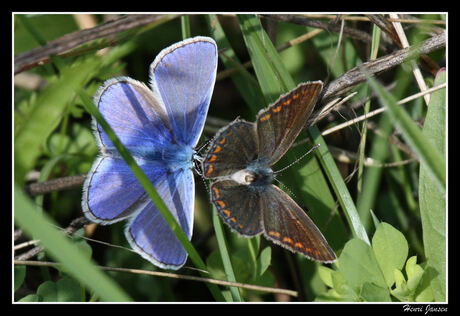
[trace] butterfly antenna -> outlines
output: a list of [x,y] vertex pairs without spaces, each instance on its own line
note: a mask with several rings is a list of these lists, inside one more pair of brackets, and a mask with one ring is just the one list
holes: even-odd
[[212,140],[213,139],[210,139],[206,141],[196,149],[197,154],[198,153],[204,149]]
[[285,167],[279,170],[274,172],[274,174],[277,174],[287,169],[298,162],[306,156],[311,152],[320,146],[320,144],[318,144],[314,146],[307,152],[300,157],[296,159],[296,160]]

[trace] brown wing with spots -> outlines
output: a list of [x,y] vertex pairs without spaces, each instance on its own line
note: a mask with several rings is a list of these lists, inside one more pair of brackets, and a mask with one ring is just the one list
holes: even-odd
[[259,147],[258,150],[260,158],[266,158],[271,166],[280,159],[290,147],[303,128],[307,120],[312,112],[323,86],[321,81],[301,83],[293,90],[282,96],[273,104],[266,109],[261,111],[257,116],[257,130]]
[[332,262],[336,260],[335,254],[318,228],[302,209],[284,192],[276,186],[272,185],[268,189],[260,193],[263,227],[266,238],[294,252],[302,254],[307,257],[314,260],[326,263]]
[[235,120],[235,121],[221,129],[213,140],[204,157],[202,164],[203,175],[207,178],[215,178],[230,175],[240,170],[245,169],[248,165],[256,156],[257,147],[254,124],[241,120]]
[[260,200],[258,196],[259,192],[252,190],[248,185],[241,185],[231,180],[224,180],[220,181],[215,181],[211,186],[211,199],[223,221],[240,234],[249,237],[262,233]]

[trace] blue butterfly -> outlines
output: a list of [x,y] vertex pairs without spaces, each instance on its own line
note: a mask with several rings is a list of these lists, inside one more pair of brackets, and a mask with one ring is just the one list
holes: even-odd
[[[120,77],[108,80],[99,89],[93,99],[99,110],[150,180],[186,234],[191,240],[193,224],[194,196],[194,180],[192,171],[195,152],[194,148],[197,144],[203,129],[216,77],[217,61],[217,46],[213,39],[206,37],[194,37],[177,43],[161,51],[150,67],[150,89],[144,84],[127,77]],[[163,217],[99,124],[93,119],[93,129],[101,154],[94,162],[83,187],[82,206],[85,215],[89,220],[105,225],[128,219],[125,234],[132,248],[144,258],[163,269],[178,269],[183,266],[187,258],[187,253]]]

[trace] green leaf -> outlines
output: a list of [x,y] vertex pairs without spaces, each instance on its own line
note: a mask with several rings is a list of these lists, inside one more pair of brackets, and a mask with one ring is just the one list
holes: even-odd
[[82,301],[81,292],[81,288],[79,282],[71,278],[67,277],[64,277],[56,283],[57,288],[58,292],[58,301],[61,302],[75,302]]
[[26,273],[26,266],[22,265],[14,265],[14,291],[17,291],[23,283]]
[[415,292],[415,301],[420,302],[430,302],[434,301],[433,291],[432,290],[431,283],[433,279],[430,270],[433,269],[429,266],[425,269],[424,274],[423,274]]
[[402,286],[402,284],[406,283],[404,276],[400,270],[396,269],[393,271],[395,283],[396,287],[398,287]]
[[264,248],[257,259],[256,264],[256,274],[255,276],[256,278],[263,275],[271,263],[271,255],[272,251],[271,247],[266,246],[268,247]]
[[347,282],[345,278],[341,272],[339,271],[333,271],[331,274],[331,278],[333,286],[333,288],[338,296],[339,294],[341,298],[340,300],[343,301],[359,301],[359,298],[357,294],[354,290]]
[[29,295],[28,295],[24,297],[17,301],[20,302],[40,302],[40,297],[36,294],[31,294]]
[[321,279],[327,286],[332,287],[333,287],[332,278],[332,273],[335,271],[325,266],[322,266],[322,265],[318,267],[318,272]]
[[[429,169],[424,163],[420,167],[419,196],[420,212],[422,221],[423,237],[426,258],[433,269],[428,270],[436,273],[432,275],[431,288],[436,301],[446,301],[446,195],[445,190],[436,185],[437,181],[433,176]],[[446,130],[446,96],[445,89],[436,91],[432,94],[423,130],[423,134],[431,141],[439,153],[445,158]],[[446,71],[440,71],[435,79],[434,85],[440,85],[446,81]],[[443,169],[445,173],[445,165]]]
[[206,259],[207,270],[208,270],[211,277],[220,280],[227,280],[223,265],[221,256],[219,252],[219,250],[215,250],[210,253]]
[[408,244],[403,234],[387,223],[380,223],[377,227],[377,229],[372,239],[372,247],[376,258],[385,278],[386,284],[389,288],[394,284],[394,269],[402,270],[408,254]]
[[41,301],[48,302],[57,302],[58,300],[57,288],[54,282],[50,281],[46,281],[40,285],[37,290],[37,295],[40,297]]
[[379,267],[377,260],[370,246],[360,239],[355,238],[347,242],[339,258],[339,270],[348,284],[356,293],[360,293],[364,283],[373,283],[380,287],[386,287],[386,283],[382,272]]
[[381,287],[374,284],[373,283],[365,282],[363,285],[362,289],[360,294],[363,299],[368,302],[390,302],[391,300],[389,292],[387,288],[385,287]]
[[[408,277],[407,284],[409,290],[415,293],[416,290],[424,273],[424,270],[418,265],[414,264],[413,266],[409,266],[409,259],[408,262],[406,266],[406,273]],[[417,260],[415,256],[411,258],[415,258],[415,260]],[[410,272],[407,271],[410,269]]]
[[77,302],[81,301],[81,296],[80,287],[79,283],[72,279],[68,277],[64,277],[56,283],[51,281],[47,281],[41,284],[37,290],[37,294],[43,302]]
[[15,136],[14,151],[15,167],[15,179],[22,184],[25,173],[33,167],[36,160],[44,150],[46,141],[52,131],[56,128],[63,118],[70,100],[74,97],[76,91],[84,86],[95,73],[100,63],[99,59],[89,58],[83,62],[72,67],[66,67],[56,81],[46,87],[39,95],[36,101],[31,108]]

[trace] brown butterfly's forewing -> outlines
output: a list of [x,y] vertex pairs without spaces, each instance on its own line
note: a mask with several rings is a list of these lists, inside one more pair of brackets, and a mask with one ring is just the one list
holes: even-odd
[[215,178],[229,175],[246,168],[249,162],[255,158],[257,148],[254,124],[241,120],[236,120],[220,130],[215,137],[203,159],[202,167],[203,175],[207,178]]
[[257,116],[257,130],[259,147],[258,152],[259,157],[267,158],[269,161],[269,165],[273,165],[285,154],[301,131],[312,112],[323,86],[322,81],[314,81],[300,84],[293,90],[279,98],[276,102],[266,109],[259,112]]

